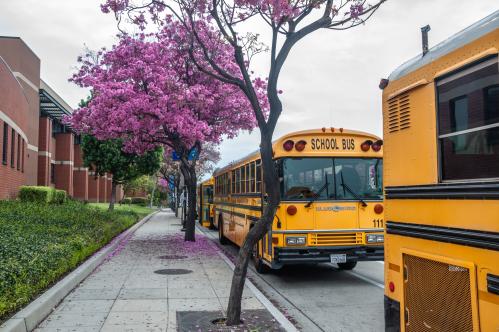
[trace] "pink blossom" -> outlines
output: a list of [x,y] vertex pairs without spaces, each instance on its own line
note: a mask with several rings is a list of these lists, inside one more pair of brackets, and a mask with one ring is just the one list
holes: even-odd
[[[251,130],[257,125],[251,105],[241,90],[235,85],[226,84],[215,78],[200,71],[187,52],[192,43],[188,33],[179,22],[171,22],[158,33],[153,34],[121,35],[118,44],[108,51],[102,49],[98,62],[93,64],[94,54],[86,54],[80,62],[81,66],[71,79],[75,84],[92,89],[92,98],[88,105],[77,110],[70,120],[74,128],[79,131],[94,134],[98,139],[123,138],[127,150],[138,153],[151,149],[159,144],[177,149],[179,145],[188,148],[196,142],[219,143],[223,137],[233,138],[242,130]],[[233,75],[240,76],[238,67],[233,60],[231,48],[214,34],[208,27],[199,23],[199,34],[222,68]],[[256,77],[257,92],[264,110],[268,109],[265,81]],[[197,46],[193,52],[198,64],[203,65],[205,61]]]

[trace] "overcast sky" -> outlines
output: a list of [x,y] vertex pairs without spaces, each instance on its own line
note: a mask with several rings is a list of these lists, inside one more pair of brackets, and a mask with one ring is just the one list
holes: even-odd
[[[382,136],[381,92],[378,87],[380,78],[387,77],[398,65],[421,52],[420,27],[430,23],[429,41],[432,46],[487,15],[499,9],[497,0],[456,1],[452,0],[388,0],[366,25],[345,31],[319,31],[300,42],[292,51],[283,69],[278,86],[285,91],[282,97],[284,109],[277,128],[275,138],[290,131],[333,126],[365,131]],[[88,93],[67,81],[75,67],[77,56],[82,53],[85,44],[94,49],[112,45],[117,31],[113,15],[100,13],[99,4],[104,0],[0,0],[0,35],[21,37],[41,59],[41,77],[74,108]],[[234,140],[224,142],[221,147],[222,160],[219,167],[258,148],[259,134],[257,130],[250,134],[244,133]],[[268,54],[255,59],[254,66],[257,72],[266,68]]]

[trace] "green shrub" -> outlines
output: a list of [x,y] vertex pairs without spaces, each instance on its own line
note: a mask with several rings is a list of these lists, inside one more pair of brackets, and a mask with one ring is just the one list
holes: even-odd
[[19,197],[22,202],[50,203],[53,201],[55,195],[55,191],[52,187],[36,186],[20,186]]
[[147,198],[143,197],[135,197],[131,198],[131,204],[137,204],[142,206],[146,206],[148,202]]
[[69,200],[63,205],[53,205],[15,201],[0,201],[0,323],[35,298],[48,287],[77,266],[84,260],[106,244],[114,237],[135,223],[142,215],[130,210],[105,211],[107,209],[98,209],[89,204],[85,204]]
[[127,198],[123,198],[121,201],[121,204],[125,204],[129,205],[132,204],[132,199],[129,197],[125,197]]
[[58,204],[63,204],[65,203],[67,199],[67,195],[65,190],[55,190],[55,194],[53,199],[53,203]]

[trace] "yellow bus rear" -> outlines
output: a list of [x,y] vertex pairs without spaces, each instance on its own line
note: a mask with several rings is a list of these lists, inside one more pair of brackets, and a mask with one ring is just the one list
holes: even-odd
[[213,193],[214,179],[212,176],[211,178],[203,182],[198,185],[198,219],[200,224],[205,227],[210,228],[215,228],[214,222],[213,197]]
[[499,40],[499,10],[471,26],[403,65],[391,74],[383,93],[386,213],[385,278],[385,322],[387,331],[499,331],[499,64],[498,60]]
[[[382,151],[382,140],[378,137],[361,132],[331,128],[290,133],[273,143],[274,159],[279,174],[281,199],[272,228],[254,250],[255,267],[260,273],[271,269],[278,269],[287,264],[333,262],[343,269],[353,269],[358,261],[377,260],[383,259]],[[259,152],[256,152],[215,172],[215,216],[221,242],[230,241],[241,246],[248,231],[260,217],[265,200]]]

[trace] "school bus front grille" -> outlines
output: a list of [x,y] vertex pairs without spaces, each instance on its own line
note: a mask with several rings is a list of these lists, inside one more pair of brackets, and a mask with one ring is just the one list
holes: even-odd
[[363,237],[362,233],[312,233],[310,236],[310,244],[313,245],[354,245],[363,243]]
[[403,254],[404,268],[404,297],[405,307],[404,320],[406,331],[454,331],[464,332],[473,330],[473,326],[470,281],[470,271],[466,268],[410,255]]

